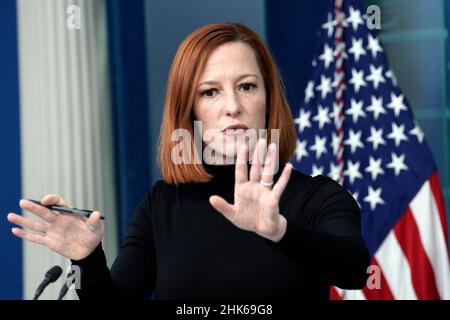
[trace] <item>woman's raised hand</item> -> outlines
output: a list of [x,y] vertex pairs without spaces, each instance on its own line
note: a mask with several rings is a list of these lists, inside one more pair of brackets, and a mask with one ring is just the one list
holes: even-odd
[[276,151],[275,144],[271,144],[268,149],[267,156],[263,159],[266,152],[267,146],[265,139],[260,139],[255,148],[250,173],[250,179],[248,176],[248,169],[246,157],[247,153],[247,146],[242,146],[238,152],[236,160],[235,177],[234,204],[231,204],[221,197],[216,195],[210,197],[209,201],[214,208],[221,213],[236,226],[244,230],[255,232],[261,236],[277,243],[282,238],[286,230],[286,220],[279,212],[279,200],[289,180],[292,170],[292,166],[289,162],[284,168],[278,180],[272,187],[273,181],[274,171],[276,163]]
[[[29,241],[47,246],[51,250],[61,255],[74,260],[79,260],[89,255],[98,246],[102,239],[104,231],[104,227],[100,220],[100,213],[96,211],[90,215],[88,219],[72,214],[60,214],[56,213],[51,210],[27,200],[20,200],[19,204],[21,208],[30,212],[39,217],[40,220],[26,217],[13,213],[9,213],[7,217],[8,221],[23,228],[13,227],[11,232],[16,236]],[[65,200],[57,195],[47,195],[40,202],[45,205],[55,205],[69,207]]]

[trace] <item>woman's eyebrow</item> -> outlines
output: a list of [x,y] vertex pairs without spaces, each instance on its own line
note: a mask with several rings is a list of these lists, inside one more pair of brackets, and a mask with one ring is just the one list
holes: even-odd
[[[238,81],[244,78],[248,77],[253,76],[257,78],[258,78],[256,74],[248,73],[247,73],[239,76],[236,80],[237,81]],[[205,84],[211,85],[220,83],[217,81],[211,80],[207,80],[209,81],[204,81],[200,83],[199,82],[199,86]]]

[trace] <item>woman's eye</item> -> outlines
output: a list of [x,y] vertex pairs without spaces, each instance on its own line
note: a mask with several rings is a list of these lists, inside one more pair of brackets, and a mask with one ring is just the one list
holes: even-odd
[[201,92],[201,94],[202,96],[213,97],[216,92],[217,94],[218,90],[213,88],[214,89],[208,89]]
[[256,88],[256,85],[252,83],[244,83],[239,86],[241,87],[243,91],[251,91]]

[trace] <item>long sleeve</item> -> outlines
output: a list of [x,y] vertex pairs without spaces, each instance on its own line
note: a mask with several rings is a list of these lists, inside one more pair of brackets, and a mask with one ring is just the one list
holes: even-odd
[[155,286],[156,263],[151,218],[151,194],[149,193],[142,201],[135,212],[125,240],[120,249],[119,253],[110,270],[107,267],[104,253],[100,244],[94,252],[82,260],[72,261],[72,264],[77,265],[81,268],[81,288],[76,290],[80,299],[105,299],[109,298],[118,299],[147,299],[154,290]]
[[[359,289],[364,287],[368,276],[366,272],[370,262],[370,257],[361,235],[360,224],[360,211],[355,200],[344,188],[332,180],[325,177],[316,177],[310,190],[302,194],[303,199],[301,207],[285,206],[287,225],[286,233],[278,243],[266,240],[267,244],[280,250],[294,260],[308,263],[318,269],[328,283],[346,289]],[[309,219],[302,219],[297,217],[305,216]]]
[[359,208],[352,196],[341,186],[327,177],[310,177],[294,170],[280,201],[280,211],[288,220],[286,233],[278,243],[263,240],[254,233],[237,228],[213,208],[209,202],[209,196],[216,194],[232,200],[234,191],[234,167],[214,168],[215,176],[211,182],[176,185],[159,182],[140,204],[129,227],[128,234],[110,271],[100,245],[90,256],[82,260],[72,262],[83,268],[81,286],[78,292],[80,299],[110,298],[115,299],[147,299],[153,291],[157,299],[281,299],[328,299],[330,284],[343,288],[362,288],[367,278],[366,270],[370,260],[361,235]]

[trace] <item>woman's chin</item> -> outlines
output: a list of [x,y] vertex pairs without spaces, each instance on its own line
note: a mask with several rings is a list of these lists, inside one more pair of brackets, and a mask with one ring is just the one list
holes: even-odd
[[[235,163],[238,152],[243,145],[244,147],[244,143],[237,142],[233,142],[230,144],[224,144],[216,145],[212,143],[205,147],[203,154],[203,159],[205,163],[210,164],[233,164]],[[254,146],[251,142],[249,154],[253,154],[252,153]],[[249,157],[247,154],[247,160]]]

